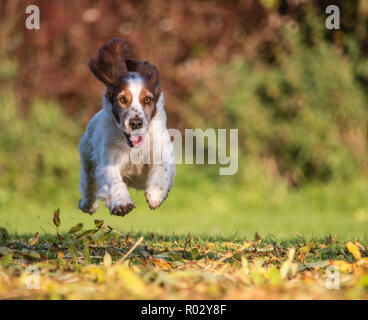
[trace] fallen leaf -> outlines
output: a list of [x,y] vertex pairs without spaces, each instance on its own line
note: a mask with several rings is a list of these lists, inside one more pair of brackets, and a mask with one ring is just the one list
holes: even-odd
[[346,246],[349,251],[354,257],[356,260],[360,260],[361,258],[361,254],[357,246],[355,245],[350,241],[346,244]]
[[11,252],[7,247],[0,247],[0,255],[3,256],[9,255]]
[[363,250],[365,250],[365,247],[362,245],[356,240],[354,242],[356,246]]
[[306,257],[304,253],[300,253],[297,257],[297,261],[298,259],[301,263],[305,264],[305,261]]
[[33,251],[26,252],[22,252],[21,255],[26,258],[32,260],[36,260],[41,259],[41,255],[37,251],[31,250]]
[[207,248],[212,248],[216,245],[214,243],[210,242],[206,242],[205,245]]
[[87,236],[94,234],[100,230],[97,229],[91,229],[84,231],[84,232],[79,235],[78,235],[77,239],[86,238],[87,238]]
[[314,242],[310,242],[308,243],[304,246],[299,249],[300,252],[304,254],[305,254],[309,253],[312,248],[313,248],[315,243]]
[[101,228],[103,226],[104,222],[104,220],[99,219],[95,219],[97,220],[94,220],[95,225],[97,228]]
[[345,273],[349,273],[352,272],[353,268],[353,265],[343,260],[336,260],[331,263],[331,264],[335,266],[341,271]]
[[83,228],[83,224],[82,223],[78,223],[77,225],[73,227],[69,230],[68,234],[72,234],[77,232],[81,230]]
[[6,255],[1,258],[0,262],[2,266],[3,267],[5,268],[11,263],[12,259],[12,253],[7,255]]
[[164,260],[159,258],[152,258],[152,260],[151,260],[155,266],[161,268],[159,269],[167,270],[172,268],[172,265]]
[[58,228],[60,225],[61,224],[60,219],[60,210],[59,208],[54,211],[53,220],[54,225]]
[[37,231],[35,235],[32,239],[31,237],[28,242],[29,246],[36,246],[38,244],[39,240],[39,234]]

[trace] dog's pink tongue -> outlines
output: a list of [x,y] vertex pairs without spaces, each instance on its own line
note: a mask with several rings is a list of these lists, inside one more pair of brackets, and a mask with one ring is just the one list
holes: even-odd
[[133,145],[133,146],[137,146],[140,145],[143,140],[143,136],[139,135],[140,136],[133,136],[131,137],[131,141]]

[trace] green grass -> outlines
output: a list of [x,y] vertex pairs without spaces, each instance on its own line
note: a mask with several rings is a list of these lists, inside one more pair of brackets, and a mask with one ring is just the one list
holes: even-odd
[[[48,233],[54,231],[51,220],[54,209],[60,208],[64,221],[63,225],[68,228],[80,221],[88,225],[93,223],[93,219],[103,219],[120,232],[155,232],[169,235],[173,234],[184,235],[191,233],[206,236],[222,236],[244,238],[251,238],[256,231],[263,236],[287,237],[304,236],[308,237],[328,234],[358,238],[365,235],[368,225],[367,200],[365,192],[368,185],[365,181],[358,181],[347,186],[339,185],[310,186],[296,191],[289,191],[283,187],[267,190],[252,190],[251,186],[228,186],[217,183],[213,185],[203,177],[203,173],[179,165],[174,187],[165,203],[158,209],[153,211],[148,208],[142,192],[130,191],[137,208],[124,218],[111,216],[102,203],[97,213],[92,217],[76,209],[79,197],[77,178],[74,186],[60,192],[56,199],[41,201],[27,197],[14,198],[7,205],[2,207],[0,226],[5,227],[11,234]],[[193,180],[193,187],[189,180]]]
[[261,161],[240,155],[238,173],[234,176],[219,176],[217,166],[189,165],[178,165],[174,186],[167,199],[159,209],[151,211],[145,202],[143,192],[130,191],[137,208],[124,218],[110,216],[103,204],[93,218],[77,209],[78,200],[79,166],[78,141],[82,133],[83,126],[80,116],[73,119],[64,117],[58,108],[49,103],[35,102],[31,114],[26,118],[17,117],[16,101],[10,96],[1,100],[2,113],[0,119],[1,128],[0,137],[0,225],[14,235],[41,233],[46,234],[54,231],[51,219],[54,210],[60,207],[65,231],[78,222],[83,222],[86,226],[93,225],[93,220],[99,218],[123,233],[152,232],[168,235],[186,235],[190,233],[204,237],[213,236],[244,239],[252,239],[255,231],[264,237],[272,236],[291,239],[301,236],[308,238],[329,234],[353,238],[365,237],[368,224],[368,200],[366,193],[368,182],[364,177],[342,181],[336,179],[328,183],[310,183],[300,188],[292,189],[281,179],[271,178],[266,167]]

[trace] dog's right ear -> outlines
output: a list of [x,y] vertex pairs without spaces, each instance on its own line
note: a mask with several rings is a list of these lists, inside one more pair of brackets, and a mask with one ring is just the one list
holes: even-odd
[[88,65],[90,69],[97,79],[103,82],[107,86],[112,86],[118,77],[122,76],[123,74],[127,72],[126,59],[129,55],[129,49],[126,41],[120,38],[114,38],[100,48],[96,57],[92,57],[89,62]]

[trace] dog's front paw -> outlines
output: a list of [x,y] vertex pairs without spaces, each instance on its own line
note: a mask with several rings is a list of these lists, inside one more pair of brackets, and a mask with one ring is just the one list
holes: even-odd
[[151,188],[145,192],[145,195],[146,201],[151,209],[155,209],[158,208],[167,197],[168,193],[166,192],[164,192],[163,188]]
[[135,208],[135,206],[133,203],[129,203],[125,205],[117,205],[110,210],[112,215],[121,216],[123,217]]
[[92,204],[84,199],[81,199],[79,202],[79,209],[86,213],[92,214],[96,212],[98,208],[98,201],[96,201],[93,203]]

